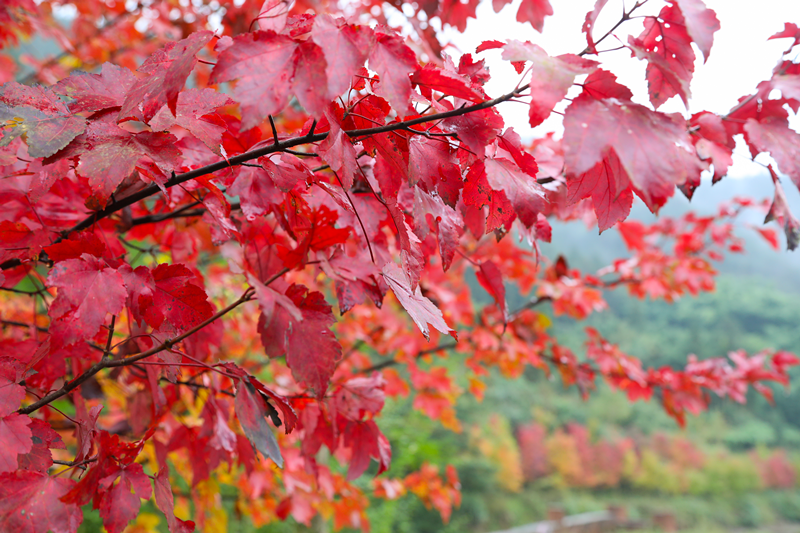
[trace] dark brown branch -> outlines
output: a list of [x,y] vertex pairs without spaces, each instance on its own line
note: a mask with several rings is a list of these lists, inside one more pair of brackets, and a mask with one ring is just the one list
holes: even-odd
[[[169,188],[183,183],[273,153],[281,152],[294,147],[319,142],[327,138],[328,132],[314,134],[316,122],[307,134],[277,142],[271,145],[262,147],[180,174],[175,175],[164,184],[163,188]],[[383,126],[345,131],[350,138],[365,137],[407,128],[411,126],[458,116],[493,107],[515,97],[528,88],[528,84],[497,98],[469,106],[464,106],[445,112],[420,117],[406,121],[388,124]],[[112,202],[103,209],[96,212],[71,228],[62,232],[61,237],[55,241],[59,242],[71,234],[89,228],[97,222],[128,206],[151,196],[158,194],[161,190],[158,185],[152,184],[128,196]],[[0,264],[3,271],[23,264],[19,259],[12,259]]]
[[[60,388],[28,406],[17,411],[21,414],[29,414],[74,390],[102,370],[107,368],[128,366],[165,350],[169,350],[175,345],[228,313],[240,305],[253,299],[255,294],[252,288],[248,288],[240,298],[201,323],[186,332],[171,339],[168,339],[158,346],[146,351],[130,357],[119,359],[109,359],[105,357],[72,381],[67,382]],[[284,268],[264,283],[268,285],[288,272],[289,269]]]

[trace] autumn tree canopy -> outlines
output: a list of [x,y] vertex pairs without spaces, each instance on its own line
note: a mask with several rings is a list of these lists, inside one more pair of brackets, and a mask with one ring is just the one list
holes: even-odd
[[[714,289],[714,261],[743,249],[732,222],[744,210],[760,210],[783,229],[790,250],[798,245],[800,225],[787,207],[782,186],[800,186],[800,137],[787,122],[800,105],[800,66],[790,53],[800,42],[798,26],[774,22],[787,49],[773,73],[725,115],[703,111],[688,117],[657,111],[672,96],[688,102],[693,72],[712,52],[718,17],[699,0],[632,1],[613,27],[593,27],[608,0],[598,0],[582,26],[586,47],[555,57],[531,42],[487,40],[474,51],[444,47],[435,28],[464,29],[479,0],[428,0],[410,3],[355,0],[342,4],[320,0],[103,2],[10,0],[0,4],[0,314],[0,528],[4,531],[74,533],[82,520],[81,506],[92,504],[110,533],[120,533],[151,497],[165,515],[171,533],[212,529],[219,520],[219,473],[241,492],[237,507],[257,525],[290,517],[307,524],[318,514],[336,527],[368,528],[365,492],[351,482],[363,475],[374,476],[374,493],[388,499],[412,492],[447,518],[459,499],[457,472],[429,466],[400,479],[391,475],[392,445],[381,432],[380,413],[386,397],[412,395],[414,408],[458,431],[454,406],[459,394],[482,395],[490,369],[515,378],[530,366],[555,375],[588,397],[599,379],[637,399],[657,401],[680,423],[706,407],[712,395],[743,403],[750,387],[771,396],[770,382],[788,384],[787,368],[800,362],[789,352],[734,353],[707,361],[689,356],[685,368],[648,368],[591,328],[584,354],[574,354],[550,334],[542,306],[580,320],[605,307],[604,289],[667,300]],[[743,137],[753,156],[769,152],[776,196],[768,206],[740,198],[709,216],[662,218],[652,226],[626,219],[637,196],[655,213],[679,190],[690,199],[705,171],[724,181],[737,135]],[[564,257],[543,258],[537,243],[551,241],[551,221],[576,219],[620,232],[630,254],[597,273],[577,272]],[[561,135],[536,138],[504,126],[499,104],[527,109],[530,126],[540,125],[571,92]],[[601,61],[610,53],[645,62],[650,104],[638,103]],[[486,94],[489,53],[512,63],[520,79],[503,94]],[[538,30],[566,2],[523,0],[516,18]],[[54,39],[63,52],[50,58],[15,57],[16,43],[34,36]],[[495,305],[475,305],[464,277],[472,270]],[[468,383],[460,384],[436,361],[456,357],[468,371]],[[505,291],[512,285],[530,298],[522,309],[509,309]],[[778,236],[770,226],[755,229],[777,247]],[[176,500],[191,500],[191,513],[176,512]],[[73,15],[66,27],[56,19],[66,11]],[[173,491],[178,477],[189,491]]]

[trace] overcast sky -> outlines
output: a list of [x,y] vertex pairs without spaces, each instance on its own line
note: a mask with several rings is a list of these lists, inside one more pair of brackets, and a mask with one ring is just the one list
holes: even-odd
[[[706,5],[716,12],[722,28],[714,35],[714,44],[707,62],[703,65],[701,53],[695,48],[698,57],[691,86],[692,96],[688,112],[679,97],[672,98],[658,110],[687,114],[705,110],[723,114],[736,104],[739,97],[751,94],[759,82],[768,78],[790,41],[786,39],[767,41],[768,37],[783,29],[784,22],[800,23],[800,0],[705,0]],[[446,29],[444,37],[464,52],[473,52],[482,41],[491,39],[502,40],[513,39],[528,40],[540,45],[551,55],[580,52],[587,45],[581,29],[586,13],[593,8],[595,0],[551,0],[555,14],[545,19],[543,34],[539,34],[529,24],[516,23],[515,16],[520,0],[516,0],[499,13],[494,13],[489,0],[481,2],[477,11],[477,19],[470,19],[465,34]],[[646,63],[631,57],[629,52],[622,50],[599,55],[604,68],[611,71],[634,92],[634,102],[648,104],[645,70]],[[507,126],[513,126],[522,136],[530,138],[551,131],[561,132],[561,115],[554,114],[542,125],[533,130],[528,126],[526,105],[506,102],[500,109]],[[509,64],[500,60],[500,51],[490,51],[480,54],[490,67],[492,79],[487,86],[487,93],[492,96],[503,94],[516,84],[520,78]],[[601,36],[618,21],[624,0],[609,0],[595,26],[594,37]],[[730,176],[737,177],[762,173],[764,169],[735,154]],[[641,20],[630,20],[614,33],[625,43],[629,34],[638,35],[642,29]],[[656,14],[663,2],[650,1],[635,14]],[[599,49],[615,48],[621,42],[610,36]],[[796,117],[791,123],[796,130],[800,124]],[[747,154],[741,142],[738,151]],[[626,0],[626,6],[631,6],[634,0]],[[563,110],[563,104],[556,110]]]

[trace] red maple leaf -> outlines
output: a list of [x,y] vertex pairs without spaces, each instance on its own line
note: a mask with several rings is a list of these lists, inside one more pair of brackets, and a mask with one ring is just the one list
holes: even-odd
[[175,116],[180,91],[181,91],[196,62],[196,54],[214,37],[211,31],[199,31],[191,34],[187,38],[175,43],[169,43],[152,55],[140,65],[137,71],[146,75],[139,79],[127,93],[119,114],[120,121],[129,117],[142,118],[148,123],[165,104]]
[[52,269],[48,278],[48,284],[58,288],[58,293],[49,310],[49,314],[53,321],[50,332],[54,340],[61,345],[69,345],[95,335],[109,314],[118,315],[124,307],[127,295],[122,276],[103,261],[89,254],[83,254],[80,258],[61,261]]
[[0,121],[5,123],[3,136],[0,140],[0,147],[7,146],[14,138],[25,136],[29,156],[38,158],[51,156],[63,148],[86,129],[86,123],[84,119],[73,114],[51,89],[42,87],[27,87],[9,81],[0,88]]
[[15,472],[0,474],[0,530],[24,533],[39,533],[45,531],[56,533],[76,533],[83,518],[81,510],[75,505],[63,503],[60,499],[75,485],[74,481],[61,477],[52,477],[45,473],[28,470],[20,470]]

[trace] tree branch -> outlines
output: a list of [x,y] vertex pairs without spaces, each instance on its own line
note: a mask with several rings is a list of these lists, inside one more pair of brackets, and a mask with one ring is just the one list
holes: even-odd
[[[253,288],[248,288],[240,298],[204,321],[186,332],[171,339],[167,339],[163,343],[144,352],[122,359],[109,359],[105,357],[82,374],[71,381],[67,382],[60,388],[28,406],[17,411],[21,414],[29,414],[62,397],[74,390],[102,370],[107,368],[128,366],[165,350],[169,350],[174,345],[207,326],[242,304],[255,298]],[[264,283],[268,285],[288,272],[290,269],[284,268]]]
[[[297,146],[319,142],[327,138],[328,132],[315,134],[313,127],[307,134],[277,142],[268,146],[261,147],[184,173],[175,175],[162,186],[169,188],[197,178],[259,158],[272,153],[281,152]],[[369,136],[408,128],[415,125],[450,118],[493,107],[517,96],[530,86],[525,85],[497,98],[469,106],[463,106],[450,111],[424,116],[405,121],[387,124],[383,126],[345,131],[350,138]],[[128,196],[112,202],[103,209],[94,213],[71,228],[62,232],[56,243],[66,238],[73,233],[87,229],[100,220],[108,217],[114,213],[139,201],[159,193],[162,189],[154,183]],[[19,266],[23,263],[18,259],[11,259],[0,264],[0,269],[5,270]]]

